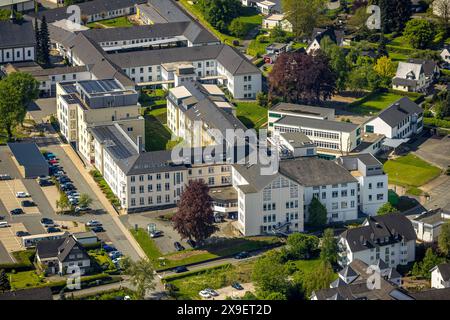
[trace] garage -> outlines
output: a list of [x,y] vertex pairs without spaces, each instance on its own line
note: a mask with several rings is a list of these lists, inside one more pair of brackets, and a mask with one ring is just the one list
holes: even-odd
[[35,143],[8,143],[8,146],[11,151],[13,160],[18,168],[21,174],[25,178],[35,178],[42,175],[46,177],[49,173],[49,167],[47,162]]

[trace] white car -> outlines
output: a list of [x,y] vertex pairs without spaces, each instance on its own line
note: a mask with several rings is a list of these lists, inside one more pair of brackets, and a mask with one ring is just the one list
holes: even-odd
[[199,294],[202,298],[206,298],[207,299],[211,298],[211,296],[210,292],[206,290],[203,290],[199,292]]
[[124,258],[123,257],[119,257],[117,258],[112,260],[113,264],[115,265],[119,265],[120,261]]
[[26,198],[31,196],[27,193],[22,191],[18,192],[16,194],[17,199],[18,198]]
[[204,291],[208,292],[211,296],[219,296],[219,293],[216,291],[210,288],[206,288]]
[[91,227],[101,226],[102,224],[102,223],[96,220],[91,220],[87,222],[86,225],[86,226]]

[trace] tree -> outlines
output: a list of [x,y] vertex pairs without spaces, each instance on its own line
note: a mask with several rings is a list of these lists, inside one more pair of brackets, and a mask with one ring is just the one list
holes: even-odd
[[0,128],[7,131],[7,136],[9,142],[12,139],[13,135],[13,129],[17,126],[22,123],[26,115],[26,111],[24,106],[22,102],[22,96],[18,88],[14,87],[12,83],[5,80],[1,80],[0,83]]
[[394,31],[400,32],[403,28],[406,22],[410,19],[411,13],[411,5],[410,0],[398,0],[394,1],[390,0],[376,0],[372,3],[379,6],[381,10],[381,23],[382,31],[385,35]]
[[370,90],[372,91],[379,88],[381,79],[374,69],[373,59],[366,57],[359,57],[356,62],[351,71],[348,77],[348,87],[353,90],[357,91],[366,90]]
[[340,92],[345,90],[347,86],[347,82],[349,71],[349,67],[347,63],[346,56],[345,52],[338,46],[328,37],[324,37],[320,44],[322,50],[329,60],[330,67],[336,76],[336,89]]
[[387,202],[384,204],[378,209],[377,214],[379,216],[393,213],[397,213],[399,211],[389,202]]
[[121,263],[124,269],[124,273],[130,277],[130,281],[135,289],[136,295],[138,299],[144,299],[147,291],[155,288],[154,278],[155,276],[155,271],[152,262],[146,259],[142,259],[135,262],[127,257],[121,261]]
[[268,97],[266,93],[262,92],[258,92],[256,96],[256,98],[258,105],[259,105],[266,108],[268,105]]
[[22,110],[26,112],[26,108],[32,101],[36,100],[39,96],[39,83],[31,74],[23,72],[15,72],[7,76],[8,77],[4,80],[10,83],[16,88],[18,89],[21,97],[23,107],[25,108]]
[[41,56],[42,56],[41,40],[40,35],[40,27],[39,29],[38,19],[35,19],[34,24],[34,28],[36,44],[36,59],[37,59]]
[[214,224],[214,216],[212,208],[212,200],[208,193],[209,189],[207,185],[202,181],[190,181],[183,193],[179,204],[177,213],[173,216],[174,228],[180,234],[182,238],[193,238],[197,241],[202,241],[207,238],[215,232],[217,228]]
[[333,280],[335,275],[331,266],[329,262],[322,261],[317,268],[310,272],[305,273],[301,271],[296,272],[293,276],[294,282],[301,286],[304,296],[307,298],[311,297],[312,293],[315,291],[328,288],[330,284]]
[[203,13],[205,18],[210,24],[221,32],[227,32],[227,26],[234,18],[238,17],[241,7],[241,3],[237,0],[199,0],[198,4]]
[[382,35],[381,34],[379,41],[377,51],[377,59],[378,59],[384,56],[387,57],[389,57],[389,53],[387,49],[387,44],[388,40]]
[[450,1],[446,0],[436,0],[434,1],[433,2],[433,10],[439,13],[438,16],[439,20],[441,24],[448,33],[450,22]]
[[88,194],[82,193],[84,194],[81,194],[79,199],[78,204],[80,207],[89,207],[91,204],[93,200],[92,199]]
[[310,104],[319,103],[330,98],[336,90],[336,76],[330,67],[328,59],[324,54],[320,52],[316,55],[308,55],[304,53],[294,52],[281,54],[277,59],[269,76],[269,101],[273,96],[277,96],[281,98],[286,102],[295,103],[303,103]]
[[234,18],[231,22],[227,30],[231,33],[230,34],[236,36],[234,37],[243,38],[248,33],[251,26],[249,23],[245,22],[238,18]]
[[406,23],[405,29],[403,33],[404,36],[412,47],[416,49],[426,49],[430,45],[434,38],[436,34],[436,29],[434,23],[429,21],[425,19],[412,19]]
[[62,192],[60,194],[60,198],[56,201],[56,205],[57,209],[60,209],[60,212],[64,212],[70,210],[72,207],[72,205],[69,200],[66,194]]
[[318,227],[324,226],[327,222],[328,221],[327,214],[327,210],[325,206],[315,197],[313,197],[309,206],[309,219],[308,221],[311,226]]
[[337,263],[338,255],[338,246],[336,238],[335,239],[333,229],[329,229],[329,228],[324,231],[321,243],[321,249],[320,256],[321,260],[325,261],[331,264],[335,264]]
[[438,238],[438,247],[441,252],[447,257],[449,255],[450,251],[450,222],[447,222],[441,226],[441,230],[439,235]]
[[1,269],[0,272],[0,290],[4,293],[5,291],[9,291],[11,288],[10,282],[7,274],[6,273],[4,269]]
[[439,257],[433,252],[432,248],[428,248],[426,251],[424,259],[420,262],[415,262],[412,272],[413,276],[418,277],[429,278],[427,279],[431,278],[431,274],[430,270],[438,264],[442,262],[444,260],[443,259]]
[[50,41],[48,27],[45,15],[42,17],[41,24],[39,34],[40,46],[40,50],[38,53],[37,59],[39,63],[45,66],[49,66],[50,64]]
[[380,86],[381,86],[385,88],[389,88],[391,84],[392,79],[396,73],[396,67],[395,65],[389,57],[383,56],[377,60],[374,66],[374,71],[377,73],[380,78]]
[[282,10],[285,14],[285,19],[292,24],[293,30],[296,37],[309,37],[314,29],[321,14],[326,8],[327,0],[282,0]]
[[279,293],[286,295],[289,290],[288,273],[286,267],[281,260],[280,253],[275,251],[270,251],[265,254],[256,260],[252,273],[252,280],[254,281],[258,291],[258,296],[266,296],[272,293]]
[[289,235],[287,239],[287,248],[288,254],[291,259],[310,259],[314,255],[318,248],[319,240],[316,236],[299,233],[294,233]]

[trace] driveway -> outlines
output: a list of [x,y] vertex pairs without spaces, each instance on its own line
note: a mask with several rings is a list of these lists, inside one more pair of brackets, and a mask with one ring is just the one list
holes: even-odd
[[445,170],[450,164],[450,135],[446,135],[448,136],[442,137],[433,136],[428,138],[419,138],[417,142],[412,144],[413,152],[418,156],[422,158],[426,161],[431,163]]
[[46,122],[47,118],[51,115],[56,113],[56,98],[41,98],[43,99],[39,99],[32,103],[27,107],[27,110],[29,114],[36,122],[37,123]]

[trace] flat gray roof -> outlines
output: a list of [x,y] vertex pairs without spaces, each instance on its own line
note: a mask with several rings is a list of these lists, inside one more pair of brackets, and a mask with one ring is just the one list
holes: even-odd
[[358,125],[346,122],[340,121],[323,120],[319,119],[309,118],[290,116],[284,116],[273,125],[276,125],[278,124],[285,125],[303,127],[334,131],[345,132],[351,132],[355,130],[359,127]]

